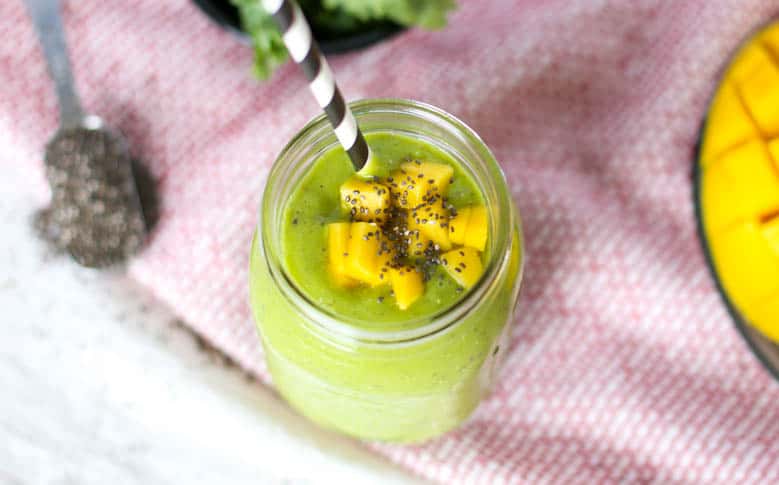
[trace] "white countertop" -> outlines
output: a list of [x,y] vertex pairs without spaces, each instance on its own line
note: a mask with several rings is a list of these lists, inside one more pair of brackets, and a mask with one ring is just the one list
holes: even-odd
[[417,482],[399,469],[381,460],[354,441],[320,430],[295,414],[269,390],[251,379],[201,343],[171,315],[118,274],[108,274],[80,268],[61,255],[54,255],[33,237],[29,222],[33,209],[42,203],[22,175],[11,173],[0,178],[0,408],[0,484],[117,484],[398,483]]

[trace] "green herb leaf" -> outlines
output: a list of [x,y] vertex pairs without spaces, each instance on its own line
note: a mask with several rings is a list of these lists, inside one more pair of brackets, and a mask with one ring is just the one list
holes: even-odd
[[[405,26],[418,26],[429,29],[437,29],[446,26],[446,15],[456,7],[455,0],[299,0],[301,7],[314,28],[331,32],[341,32],[347,36],[351,30],[363,28],[366,22],[389,20]],[[259,0],[230,0],[239,10],[244,30],[251,36],[255,56],[254,69],[255,75],[262,80],[267,79],[276,68],[288,60],[288,54],[281,37],[272,19],[264,10]]]
[[418,26],[429,29],[438,29],[446,26],[446,14],[455,8],[455,0],[323,0],[324,8],[333,9],[339,8],[361,20],[391,20],[406,26]]

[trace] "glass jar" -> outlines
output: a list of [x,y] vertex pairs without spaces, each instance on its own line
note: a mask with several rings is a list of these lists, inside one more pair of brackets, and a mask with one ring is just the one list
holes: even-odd
[[500,167],[481,139],[464,123],[440,109],[419,102],[396,99],[377,99],[354,102],[351,107],[364,133],[389,132],[419,139],[448,153],[471,175],[483,194],[489,220],[488,257],[482,279],[459,302],[437,314],[403,326],[409,330],[388,332],[365,330],[341,316],[331,314],[309,301],[295,286],[283,268],[281,230],[284,205],[302,175],[320,157],[338,144],[336,138],[323,115],[313,120],[285,147],[270,171],[262,202],[259,226],[252,244],[250,270],[250,299],[272,378],[280,394],[297,410],[319,424],[360,438],[413,443],[441,434],[466,420],[495,380],[497,364],[507,348],[508,329],[518,297],[524,259],[520,220]]

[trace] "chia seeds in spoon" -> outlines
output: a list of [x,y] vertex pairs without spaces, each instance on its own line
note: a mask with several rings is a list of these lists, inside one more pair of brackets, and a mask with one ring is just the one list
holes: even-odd
[[51,205],[39,213],[37,224],[41,233],[56,246],[69,252],[78,263],[90,267],[105,267],[123,261],[141,248],[145,237],[146,228],[129,157],[122,141],[106,131],[80,127],[61,131],[47,146],[45,159],[46,173],[52,192]]

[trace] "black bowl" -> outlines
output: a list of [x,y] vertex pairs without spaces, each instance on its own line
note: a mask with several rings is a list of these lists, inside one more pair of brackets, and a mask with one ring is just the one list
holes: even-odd
[[702,176],[700,168],[700,152],[705,126],[705,122],[700,131],[699,142],[695,150],[694,163],[693,183],[694,187],[693,192],[697,230],[703,249],[707,265],[714,280],[718,291],[737,329],[754,354],[773,377],[779,380],[779,346],[748,323],[735,306],[722,285],[714,265],[708,241],[703,227],[701,195],[702,183]]
[[[328,54],[337,54],[364,48],[394,36],[406,28],[396,23],[388,21],[372,21],[370,22],[361,22],[354,30],[346,31],[335,31],[323,25],[312,23],[312,31],[323,53]],[[195,5],[216,24],[235,35],[243,42],[247,44],[251,43],[250,37],[242,28],[239,13],[229,0],[191,0]]]

